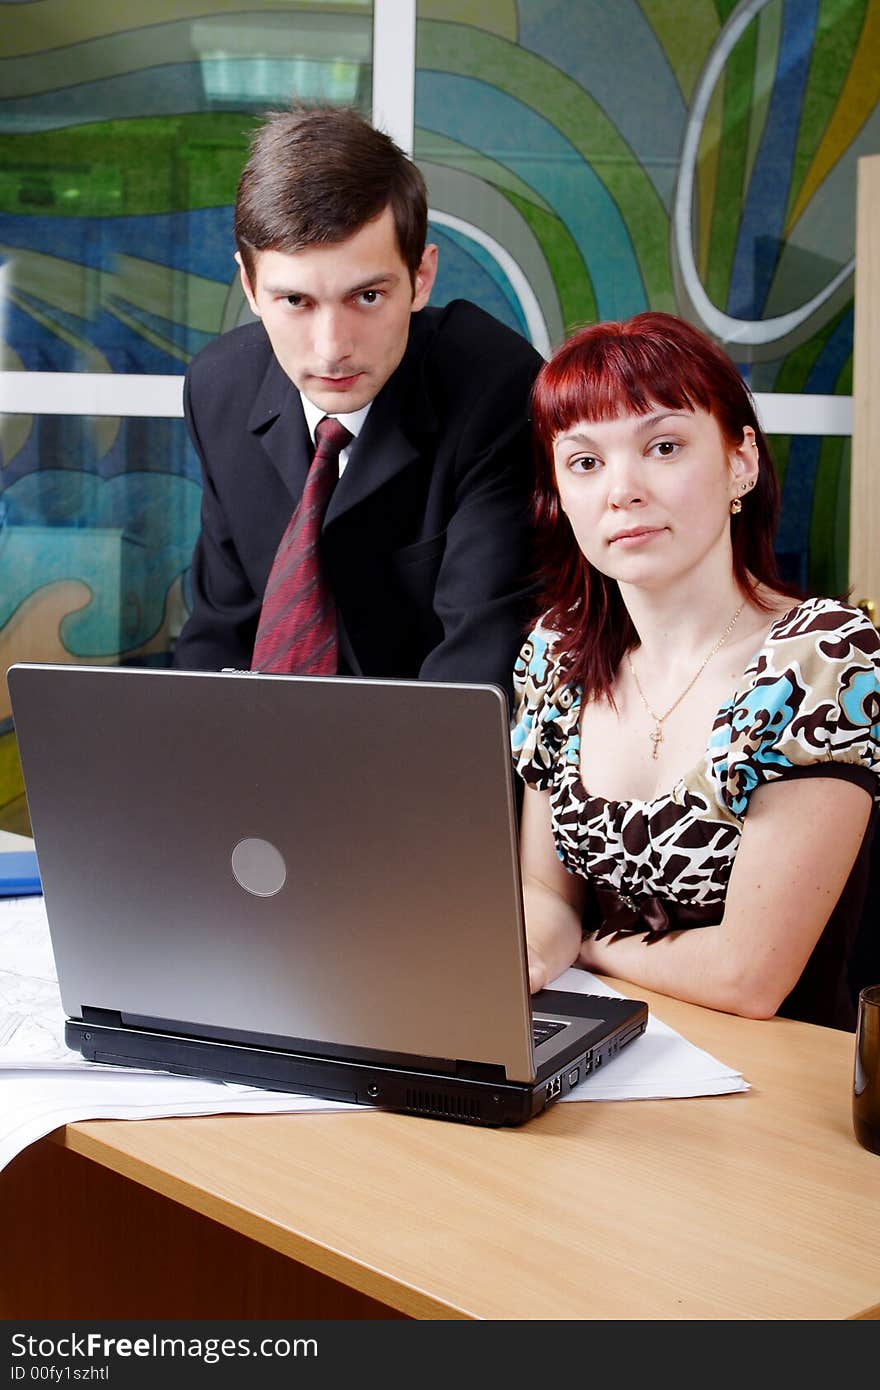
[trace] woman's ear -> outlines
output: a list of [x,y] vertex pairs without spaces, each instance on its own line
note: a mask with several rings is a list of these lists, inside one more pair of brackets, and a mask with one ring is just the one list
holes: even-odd
[[754,429],[748,425],[743,428],[742,442],[729,451],[728,458],[730,475],[731,499],[738,497],[751,490],[757,482],[760,470],[760,456]]

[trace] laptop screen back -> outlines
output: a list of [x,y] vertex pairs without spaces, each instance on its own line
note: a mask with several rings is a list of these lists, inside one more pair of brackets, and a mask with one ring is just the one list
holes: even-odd
[[238,1035],[296,1039],[396,1054],[450,1058],[504,1066],[509,1077],[525,1081],[534,1075],[506,699],[495,687],[239,674],[214,674],[33,664],[11,667],[8,680],[64,1007],[72,1018],[91,1007]]

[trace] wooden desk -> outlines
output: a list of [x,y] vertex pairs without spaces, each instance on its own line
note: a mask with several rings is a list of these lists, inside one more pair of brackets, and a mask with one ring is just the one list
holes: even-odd
[[17,1270],[18,1292],[6,1291],[0,1310],[6,1317],[411,1317],[427,1319],[830,1319],[880,1316],[880,1159],[857,1146],[850,1124],[853,1036],[787,1021],[756,1022],[733,1018],[632,989],[682,1035],[744,1072],[750,1093],[685,1100],[560,1104],[522,1129],[498,1131],[377,1112],[75,1123],[23,1154],[0,1177],[5,1216],[3,1278]]

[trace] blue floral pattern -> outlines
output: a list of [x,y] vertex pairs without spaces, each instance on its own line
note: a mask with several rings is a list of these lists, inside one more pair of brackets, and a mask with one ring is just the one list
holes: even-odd
[[850,767],[855,780],[874,773],[874,798],[880,802],[880,635],[860,610],[831,599],[806,600],[775,621],[736,690],[716,715],[705,756],[669,792],[648,801],[616,801],[589,794],[580,778],[580,687],[564,682],[554,652],[555,634],[540,622],[523,645],[513,674],[516,703],[511,739],[515,767],[528,785],[550,793],[553,834],[560,859],[569,870],[636,901],[651,895],[689,907],[718,907],[719,917],[753,788],[805,769],[820,771],[822,763],[833,763],[838,776]]

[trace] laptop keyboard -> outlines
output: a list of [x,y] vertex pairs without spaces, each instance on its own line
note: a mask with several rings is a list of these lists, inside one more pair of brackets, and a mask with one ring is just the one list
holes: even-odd
[[559,1021],[553,1021],[532,1018],[533,1043],[536,1047],[540,1044],[545,1042],[566,1027],[566,1023]]

